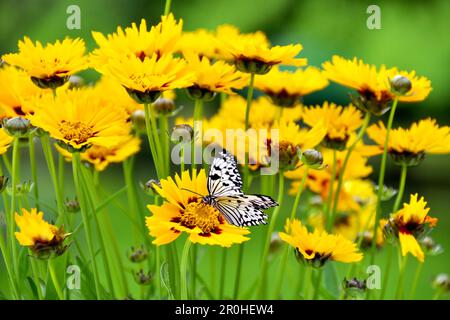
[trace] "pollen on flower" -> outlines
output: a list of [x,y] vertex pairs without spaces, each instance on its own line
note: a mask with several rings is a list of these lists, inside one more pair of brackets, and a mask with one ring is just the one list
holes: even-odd
[[201,229],[204,234],[208,234],[215,230],[220,224],[220,215],[218,211],[209,205],[201,202],[190,202],[186,207],[183,214],[181,216],[180,223],[185,226],[189,228],[193,228],[197,227]]
[[78,143],[83,143],[85,142],[94,135],[94,133],[91,127],[81,122],[73,122],[62,120],[59,125],[59,130],[66,140],[75,141]]

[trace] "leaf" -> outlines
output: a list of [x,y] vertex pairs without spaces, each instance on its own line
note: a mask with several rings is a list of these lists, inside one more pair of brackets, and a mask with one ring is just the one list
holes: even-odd
[[29,288],[33,295],[35,299],[39,299],[39,296],[37,291],[37,287],[32,278],[31,277],[27,277],[27,282],[29,286]]
[[169,266],[167,262],[163,262],[161,265],[160,270],[160,277],[162,285],[165,287],[168,293],[168,296],[170,300],[174,300],[174,296],[171,288],[170,281],[169,270]]
[[327,290],[334,296],[337,298],[339,295],[339,284],[337,272],[336,267],[334,263],[329,263],[324,265],[324,285]]

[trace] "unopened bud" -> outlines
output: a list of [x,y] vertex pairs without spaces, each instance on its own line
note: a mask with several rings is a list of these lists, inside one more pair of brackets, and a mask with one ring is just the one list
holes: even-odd
[[391,87],[391,91],[395,94],[401,96],[406,94],[410,91],[412,87],[412,83],[411,82],[407,77],[400,75],[395,75],[390,81]]
[[132,262],[135,263],[139,263],[147,259],[149,254],[148,255],[148,250],[142,245],[141,247],[137,248],[131,247],[130,251],[128,255],[128,259]]
[[17,117],[6,119],[8,118],[3,118],[3,126],[6,131],[10,136],[19,137],[26,137],[33,127],[28,119],[18,116]]
[[66,199],[65,203],[64,204],[66,211],[70,213],[76,213],[80,211],[80,205],[77,199],[77,198],[73,199]]
[[142,270],[144,269],[140,269],[139,271],[133,273],[134,278],[137,284],[142,285],[148,285],[150,284],[152,279],[152,275],[150,271],[146,273]]
[[308,149],[304,151],[303,150],[301,161],[309,167],[313,168],[314,169],[318,169],[322,167],[323,163],[323,158],[322,153],[314,149]]
[[160,97],[154,102],[153,106],[154,110],[157,114],[164,115],[168,115],[172,113],[175,109],[175,104],[173,100],[162,97]]

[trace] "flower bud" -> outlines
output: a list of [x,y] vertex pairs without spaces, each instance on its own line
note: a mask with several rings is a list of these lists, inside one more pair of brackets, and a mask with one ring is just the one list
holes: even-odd
[[427,236],[419,240],[419,242],[427,255],[431,255],[432,256],[441,254],[444,251],[441,245],[436,243],[430,236]]
[[299,162],[300,161],[301,153],[299,146],[294,145],[290,142],[286,141],[280,141],[277,147],[278,151],[279,161],[279,168],[281,171],[294,170]]
[[76,198],[72,200],[67,198],[64,204],[66,211],[70,213],[76,213],[80,211],[80,205],[77,199],[78,198]]
[[157,189],[156,191],[155,186],[161,188],[161,185],[159,181],[154,179],[151,179],[144,184],[141,183],[141,186],[144,192],[149,195],[153,195],[158,194]]
[[184,142],[188,143],[192,141],[194,138],[194,129],[188,124],[178,124],[180,125],[175,125],[172,130],[171,137],[171,142],[174,143]]
[[52,76],[45,78],[31,77],[32,82],[37,86],[42,89],[55,89],[63,85],[69,80],[69,76],[58,77],[60,76]]
[[[381,201],[388,201],[394,197],[397,193],[398,191],[394,188],[383,185],[383,188],[381,192]],[[378,193],[378,186],[379,185],[375,186],[375,193]]]
[[404,152],[400,153],[394,152],[389,152],[390,155],[394,162],[398,165],[402,166],[404,165],[410,167],[419,165],[425,158],[425,153],[423,152],[415,154],[416,153]]
[[391,91],[395,94],[399,96],[401,96],[405,95],[410,91],[412,87],[412,83],[411,82],[407,77],[400,75],[395,75],[390,81],[391,87]]
[[69,82],[69,89],[74,89],[83,87],[85,83],[84,79],[80,76],[76,75],[71,75],[68,80]]
[[145,111],[141,109],[136,109],[131,115],[131,120],[133,127],[136,132],[141,133],[145,132],[146,128],[145,113]]
[[[34,183],[29,180],[15,185],[15,196],[19,197],[28,195],[32,190],[34,186]],[[11,185],[10,184],[7,188],[7,191],[9,195],[12,195],[12,190],[13,186]]]
[[147,259],[149,254],[147,249],[142,245],[138,248],[131,247],[130,251],[128,255],[128,259],[132,262],[135,263],[139,263]]
[[302,152],[301,161],[309,167],[314,169],[318,169],[323,167],[323,158],[322,153],[315,149],[308,149]]
[[271,238],[269,249],[269,252],[272,254],[276,254],[282,247],[284,242],[281,239],[278,232],[273,232]]
[[440,273],[442,274],[438,274],[433,280],[432,284],[433,288],[440,291],[441,292],[446,293],[450,291],[450,279],[449,275],[445,273]]
[[4,118],[3,121],[3,126],[6,132],[11,136],[18,137],[18,138],[27,136],[33,128],[33,127],[28,119],[18,116],[17,117],[11,118]]
[[206,102],[211,101],[213,100],[216,94],[215,92],[208,89],[199,87],[194,85],[195,86],[188,87],[187,90],[188,95],[191,99],[196,100],[202,100]]
[[391,94],[384,94],[381,98],[377,98],[377,96],[372,92],[368,90],[364,91],[360,91],[359,95],[355,96],[350,94],[351,103],[364,112],[369,112],[377,116],[380,116],[390,110],[391,106],[392,98]]
[[160,97],[154,102],[153,106],[154,110],[157,114],[164,115],[168,115],[172,113],[175,109],[175,104],[173,100],[162,97]]
[[247,73],[253,73],[258,75],[262,75],[267,73],[271,70],[272,66],[272,65],[269,64],[262,61],[257,60],[253,59],[237,59],[235,62],[236,69],[242,72]]
[[161,95],[161,91],[150,91],[144,92],[127,88],[126,89],[131,98],[135,100],[137,103],[142,104],[149,104],[155,102],[157,98]]
[[345,295],[345,297],[349,297],[355,299],[363,299],[364,297],[365,292],[367,288],[366,284],[366,280],[358,280],[355,276],[355,278],[347,280],[345,277],[342,284]]
[[148,285],[150,284],[152,279],[152,275],[150,271],[146,273],[142,270],[144,269],[140,269],[139,271],[133,273],[134,278],[137,284],[140,285]]
[[9,178],[5,176],[0,176],[0,193],[2,193],[6,188],[8,184]]

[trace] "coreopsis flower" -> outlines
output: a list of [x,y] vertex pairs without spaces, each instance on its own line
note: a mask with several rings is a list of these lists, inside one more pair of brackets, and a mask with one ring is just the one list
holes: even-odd
[[108,64],[109,59],[120,57],[134,56],[142,60],[146,57],[151,58],[154,54],[158,58],[166,54],[170,54],[175,51],[176,45],[182,34],[182,20],[177,22],[172,14],[161,17],[161,22],[157,25],[148,30],[146,20],[142,19],[139,27],[133,22],[131,26],[124,29],[118,26],[117,32],[105,36],[99,32],[92,32],[93,37],[99,47],[92,52],[91,59],[97,69],[101,69],[103,64]]
[[[409,129],[400,128],[392,129],[389,135],[388,146],[388,152],[396,163],[409,166],[418,165],[424,158],[426,154],[446,154],[450,153],[450,127],[446,126],[439,127],[434,119],[428,118],[412,124]],[[380,122],[369,127],[367,131],[370,138],[377,143],[383,151],[386,134],[386,129],[383,123]]]
[[324,140],[324,146],[333,149],[341,150],[345,149],[347,143],[350,137],[362,124],[362,113],[352,105],[345,107],[339,106],[334,103],[324,102],[322,106],[309,107],[303,109],[303,120],[307,125],[311,126],[315,125],[318,121],[323,120],[327,130],[327,134]]
[[356,244],[352,242],[340,235],[329,234],[324,231],[314,230],[313,232],[309,232],[305,226],[299,220],[295,219],[291,221],[288,219],[285,225],[285,232],[280,232],[279,234],[281,239],[295,248],[297,257],[301,260],[314,267],[321,267],[328,261],[337,261],[347,263],[357,262],[362,260],[363,254],[358,251]]
[[380,221],[380,225],[384,227],[388,236],[392,234],[399,239],[402,255],[405,256],[410,253],[417,258],[420,262],[424,262],[424,253],[418,241],[423,235],[426,227],[433,228],[439,219],[433,218],[428,215],[430,209],[426,207],[427,203],[422,196],[419,200],[418,198],[418,194],[411,195],[409,203],[404,203],[403,208],[391,215],[388,221],[384,220]]
[[[326,201],[331,186],[334,194],[336,192],[338,181],[341,174],[343,161],[346,155],[345,151],[336,152],[336,161],[337,163],[334,182],[332,187],[331,184],[333,169],[333,150],[325,149],[322,153],[324,170],[309,170],[306,182],[306,187],[321,197],[322,201]],[[350,155],[343,178],[343,186],[339,195],[338,211],[359,210],[360,206],[359,202],[347,189],[351,182],[365,178],[370,175],[372,171],[372,167],[367,164],[368,158],[355,151]],[[284,173],[286,177],[294,180],[288,193],[293,196],[297,193],[305,168],[300,167],[292,171]]]
[[207,57],[213,59],[218,57],[218,49],[215,34],[207,30],[203,29],[199,29],[192,32],[183,32],[179,40],[176,45],[177,49],[176,51],[181,52],[185,56],[189,54],[195,54],[201,57]]
[[58,93],[54,98],[52,95],[46,95],[34,101],[36,111],[30,118],[32,124],[48,132],[50,136],[58,141],[71,152],[83,152],[89,147],[93,145],[106,147],[107,148],[116,146],[129,134],[131,126],[127,121],[128,116],[124,110],[120,109],[113,105],[106,103],[91,90],[75,89],[66,92],[62,91]]
[[53,255],[58,256],[64,253],[67,248],[64,244],[64,241],[70,234],[64,232],[63,227],[59,228],[47,222],[43,218],[43,212],[38,212],[36,208],[32,208],[30,212],[23,208],[22,211],[22,216],[15,212],[15,221],[20,230],[19,232],[15,232],[16,238],[21,245],[30,248],[35,255],[40,258],[48,258]]
[[208,195],[207,184],[207,178],[203,169],[198,172],[194,170],[191,177],[189,171],[182,172],[181,177],[176,173],[175,180],[170,177],[169,178],[160,180],[161,187],[154,185],[153,186],[164,201],[162,205],[149,205],[148,208],[152,214],[151,216],[146,218],[146,224],[152,237],[155,237],[154,244],[161,245],[169,243],[175,240],[184,232],[188,234],[189,240],[195,243],[213,245],[218,245],[224,247],[230,247],[231,245],[241,243],[249,239],[245,235],[249,234],[249,230],[228,224],[219,211],[213,207],[203,202],[202,197]]
[[302,45],[298,44],[294,45],[280,46],[275,46],[271,47],[269,42],[265,35],[261,32],[249,34],[241,34],[237,28],[230,26],[226,26],[217,32],[217,37],[220,44],[220,49],[224,56],[225,60],[229,60],[234,62],[238,70],[248,73],[261,74],[267,73],[273,66],[283,64],[281,65],[303,66],[307,64],[307,59],[303,58],[296,58],[302,49]]
[[13,138],[3,130],[1,128],[0,131],[0,155],[6,153],[13,140]]
[[320,70],[314,67],[309,67],[305,69],[298,69],[294,72],[288,71],[280,71],[279,68],[273,68],[269,73],[260,76],[255,79],[255,87],[262,91],[270,97],[274,104],[285,107],[293,107],[303,96],[322,89],[328,85],[328,81],[327,79]]
[[85,51],[85,45],[83,40],[78,38],[74,39],[66,38],[62,41],[57,41],[54,43],[49,43],[44,46],[38,41],[34,43],[26,36],[23,41],[19,41],[18,45],[19,49],[19,53],[9,54],[2,55],[2,59],[9,64],[23,69],[31,78],[34,83],[41,88],[55,88],[65,83],[68,79],[70,75],[87,68],[87,59],[84,55]]
[[30,105],[25,102],[32,97],[44,94],[46,90],[41,89],[34,84],[26,72],[13,66],[6,65],[0,68],[0,119],[21,116],[23,117],[34,112]]
[[[331,60],[323,63],[324,74],[331,80],[347,87],[357,90],[359,96],[352,99],[354,104],[363,110],[371,112],[378,116],[390,109],[390,104],[396,97],[403,102],[419,102],[425,100],[431,91],[431,83],[427,78],[417,76],[415,72],[400,71],[396,68],[387,68],[383,64],[379,69],[375,66],[366,64],[363,61],[356,58],[350,60],[334,55]],[[410,84],[409,90],[400,94],[392,88],[391,80],[397,76],[402,76],[409,80]]]
[[[116,145],[112,147],[106,147],[98,145],[94,145],[81,154],[81,161],[87,162],[93,165],[96,171],[102,171],[106,169],[109,164],[116,163],[120,163],[135,154],[139,152],[140,148],[140,139],[136,137],[130,136],[125,136],[121,142]],[[60,147],[56,145],[57,150],[68,160],[72,160],[72,154],[65,149]]]
[[150,57],[146,57],[142,60],[135,56],[131,56],[116,58],[111,58],[106,65],[96,65],[95,68],[103,74],[114,79],[124,86],[131,97],[139,103],[152,103],[160,96],[162,92],[173,89],[190,87],[193,84],[194,76],[183,59],[178,58],[174,58],[170,55],[165,55],[160,57],[155,54]]
[[197,55],[190,53],[185,55],[189,68],[195,76],[193,83],[187,90],[190,96],[195,99],[211,100],[217,92],[221,92],[229,94],[234,94],[233,89],[242,89],[247,84],[248,80],[246,75],[240,72],[236,71],[235,67],[222,61],[211,62],[207,57],[200,57]]

